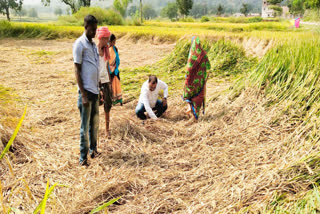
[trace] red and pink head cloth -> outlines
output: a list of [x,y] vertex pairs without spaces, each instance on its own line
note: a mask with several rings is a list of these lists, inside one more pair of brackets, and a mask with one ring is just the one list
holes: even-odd
[[[109,31],[108,27],[100,27],[99,29],[98,27],[97,33],[97,37],[100,41],[102,38],[106,38],[111,36],[111,32]],[[106,61],[110,59],[109,48],[110,47],[105,47],[104,50],[104,58]]]

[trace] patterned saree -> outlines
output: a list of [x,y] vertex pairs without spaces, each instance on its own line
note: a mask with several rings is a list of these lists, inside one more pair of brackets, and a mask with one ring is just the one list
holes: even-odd
[[115,47],[110,47],[109,52],[110,52],[110,56],[109,63],[110,67],[112,86],[112,90],[113,98],[112,96],[113,105],[115,105],[119,103],[122,104],[123,100],[122,99],[122,91],[120,81],[119,67],[120,63],[120,59],[116,47],[114,46]]
[[192,39],[192,41],[188,59],[187,68],[186,78],[183,95],[183,99],[190,104],[191,109],[195,119],[198,119],[201,107],[202,105],[204,114],[205,106],[206,84],[208,76],[207,71],[211,68],[210,63],[207,56],[207,53],[202,49],[199,37],[197,37]]

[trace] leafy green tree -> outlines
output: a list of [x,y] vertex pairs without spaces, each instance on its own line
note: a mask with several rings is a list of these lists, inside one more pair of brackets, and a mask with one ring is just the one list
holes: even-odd
[[276,5],[272,5],[268,7],[274,11],[274,16],[281,16],[281,15],[283,11],[283,10],[280,6]]
[[29,11],[28,16],[32,18],[38,18],[38,14],[35,8],[31,8]]
[[250,10],[250,5],[248,4],[243,3],[241,8],[240,11],[240,12],[246,16],[247,16]]
[[281,3],[283,1],[281,0],[267,0],[268,4],[271,5],[277,5]]
[[127,14],[132,17],[137,13],[135,12],[139,9],[138,8],[136,5],[132,5],[129,9],[127,13]]
[[[72,13],[76,13],[81,7],[90,7],[91,3],[91,0],[59,0],[63,3],[67,5],[71,8]],[[51,0],[41,0],[42,4],[46,6],[50,6]]]
[[217,8],[217,15],[220,16],[221,16],[224,11],[224,8],[220,3]]
[[143,7],[143,15],[146,20],[151,19],[157,17],[157,13],[156,12],[150,4],[145,4]]
[[58,16],[60,16],[64,13],[63,12],[61,8],[57,8],[54,10],[54,14]]
[[10,9],[17,10],[17,11],[21,10],[23,2],[23,0],[0,0],[0,13],[4,15],[6,15],[8,21],[10,21]]
[[294,15],[297,16],[295,15],[300,15],[304,14],[305,9],[304,2],[305,4],[304,0],[289,0],[288,2],[289,12]]
[[188,16],[193,6],[193,0],[176,0],[177,5],[180,13],[182,14],[180,15],[187,16]]
[[283,0],[267,0],[269,4],[269,8],[273,10],[274,10],[274,16],[280,16],[282,13],[282,8],[279,6],[282,1]]
[[119,11],[120,14],[124,17],[125,17],[128,5],[133,1],[131,0],[114,0],[113,5],[116,10]]
[[307,0],[308,5],[313,9],[317,9],[319,14],[320,10],[320,0]]
[[170,2],[172,3],[168,3],[168,5],[162,9],[161,14],[162,17],[167,17],[171,19],[172,21],[175,18],[177,18],[178,12],[178,8],[176,3],[174,2]]
[[143,7],[142,0],[140,0],[140,19],[141,25],[143,22]]
[[162,8],[160,12],[160,16],[164,18],[167,17],[168,17],[168,6],[167,6],[163,8]]

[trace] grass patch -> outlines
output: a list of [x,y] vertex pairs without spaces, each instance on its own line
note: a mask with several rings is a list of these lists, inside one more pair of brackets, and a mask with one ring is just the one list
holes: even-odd
[[[144,26],[109,26],[110,30],[118,36],[119,38],[127,34],[132,40],[145,39],[156,39],[160,42],[174,42],[186,36],[195,35],[199,36],[208,40],[218,40],[223,38],[230,39],[241,39],[249,37],[260,39],[281,41],[283,40],[302,39],[311,37],[319,34],[313,31],[309,31],[305,29],[295,29],[291,27],[292,23],[286,22],[275,23],[277,22],[243,24],[225,23],[182,23],[160,22],[146,22]],[[80,37],[84,30],[83,27],[77,26],[61,26],[57,24],[23,23],[10,23],[6,21],[0,21],[0,38],[31,38],[54,39],[74,39]]]
[[29,57],[31,61],[36,64],[48,64],[52,63],[53,59],[55,55],[59,54],[59,52],[53,51],[38,50],[36,51],[32,51],[29,53],[27,53],[28,59]]
[[[287,118],[289,124],[293,124],[294,130],[286,145],[288,153],[298,153],[299,155],[294,160],[289,163],[290,165],[279,173],[289,187],[279,191],[272,202],[266,207],[267,213],[314,213],[319,206],[318,187],[320,180],[319,153],[320,155],[320,136],[319,132],[320,122],[319,118],[320,114],[320,44],[318,37],[310,37],[303,40],[291,40],[278,43],[276,47],[270,50],[256,66],[235,84],[235,89],[238,93],[244,88],[256,88],[260,91],[263,91],[266,98],[266,107],[277,107],[282,109],[281,113],[274,119],[274,123],[280,123],[279,118],[283,117]],[[294,189],[297,194],[288,193],[286,189]],[[305,195],[305,191],[310,188],[314,188]],[[312,155],[309,155],[310,151],[312,151]]]
[[320,202],[320,198],[319,187],[317,186],[313,186],[315,187],[311,190],[303,194],[301,194],[298,200],[293,197],[290,197],[285,194],[280,195],[276,194],[274,195],[274,199],[271,201],[269,205],[265,211],[265,213],[275,213],[280,214],[297,213],[319,213]]
[[[198,28],[212,30],[220,31],[235,32],[243,32],[241,31],[249,32],[258,30],[279,31],[287,31],[291,25],[289,21],[283,22],[273,22],[251,23],[211,23],[213,22],[207,23],[195,23],[173,22],[157,22],[149,21],[151,22],[146,22],[145,25],[150,26],[166,27],[177,28]],[[255,22],[254,20],[251,22]]]
[[59,23],[63,25],[70,25],[83,26],[84,22],[84,17],[89,14],[90,14],[96,17],[99,25],[124,25],[125,22],[121,15],[117,12],[113,10],[107,10],[102,8],[96,7],[82,7],[81,9],[71,16],[61,16],[60,15],[58,24]]

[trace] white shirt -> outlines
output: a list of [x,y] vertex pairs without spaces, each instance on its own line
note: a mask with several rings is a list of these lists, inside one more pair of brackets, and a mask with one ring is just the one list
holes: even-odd
[[146,111],[150,117],[150,118],[155,119],[157,118],[153,111],[152,110],[156,105],[157,99],[158,101],[159,92],[160,90],[164,90],[164,98],[167,98],[168,94],[168,85],[164,82],[158,79],[158,82],[155,90],[154,91],[150,91],[149,86],[149,81],[147,80],[143,85],[141,89],[141,95],[140,93],[139,103],[140,103],[144,104]]
[[105,59],[104,61],[104,57],[99,56],[100,63],[99,64],[99,68],[100,80],[102,84],[105,83],[109,83],[110,81],[107,67],[106,67],[107,65]]

